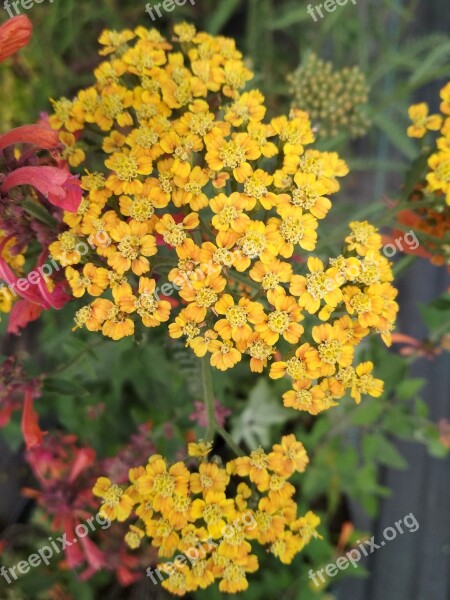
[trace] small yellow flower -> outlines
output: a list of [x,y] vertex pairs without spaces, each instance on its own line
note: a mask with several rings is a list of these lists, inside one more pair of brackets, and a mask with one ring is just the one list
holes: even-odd
[[100,497],[105,501],[100,508],[100,513],[106,515],[107,519],[122,521],[126,520],[130,515],[133,505],[131,498],[125,494],[123,489],[117,485],[112,483],[107,477],[99,477],[93,489],[93,494]]
[[408,127],[407,133],[409,137],[422,138],[426,134],[427,130],[438,131],[442,124],[442,117],[439,115],[429,115],[429,106],[425,103],[420,103],[415,105],[410,106],[408,110],[409,117],[412,121],[412,125]]

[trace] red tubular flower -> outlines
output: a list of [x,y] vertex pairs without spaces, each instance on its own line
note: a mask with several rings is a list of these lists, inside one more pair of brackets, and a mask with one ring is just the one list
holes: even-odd
[[22,431],[27,449],[28,450],[41,444],[44,436],[46,432],[41,431],[39,427],[37,414],[34,410],[33,401],[33,387],[27,387],[25,391],[24,404],[22,416]]
[[14,54],[29,43],[32,32],[32,24],[29,18],[24,15],[20,15],[9,20],[0,26],[0,62],[4,60],[8,57]]
[[60,144],[57,132],[48,127],[34,124],[17,127],[0,136],[0,151],[11,145],[20,143],[33,144],[43,149],[50,150],[54,149]]
[[20,330],[27,326],[31,322],[39,318],[43,309],[40,305],[34,303],[27,300],[20,300],[14,304],[9,316],[7,332],[15,335],[19,334]]
[[47,166],[26,166],[18,169],[7,175],[2,186],[2,191],[7,192],[13,187],[23,185],[30,185],[34,187],[47,198],[50,203],[69,212],[75,213],[78,209],[82,196],[82,192],[78,178],[67,171],[57,167]]

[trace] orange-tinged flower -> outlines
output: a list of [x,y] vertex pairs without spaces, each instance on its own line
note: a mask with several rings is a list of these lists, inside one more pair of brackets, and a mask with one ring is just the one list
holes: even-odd
[[276,343],[281,336],[287,341],[292,344],[297,343],[304,330],[303,326],[299,324],[304,318],[297,302],[292,296],[288,296],[284,290],[279,291],[275,290],[268,293],[269,302],[274,305],[276,309],[265,316],[264,321],[255,325],[255,330],[260,333],[261,337],[267,344],[272,345]]
[[408,110],[408,114],[413,124],[408,128],[407,133],[409,137],[422,138],[426,133],[428,129],[434,131],[439,130],[442,124],[442,117],[439,115],[429,115],[429,106],[425,103],[421,103],[410,106]]
[[112,483],[107,477],[100,477],[97,480],[93,490],[94,495],[101,497],[104,501],[99,512],[111,520],[125,521],[129,516],[133,506],[133,502],[130,497],[125,494],[123,489],[117,485]]
[[126,223],[121,220],[118,224],[113,226],[109,233],[114,243],[105,252],[108,259],[108,264],[116,271],[120,274],[122,274],[130,270],[137,275],[141,275],[149,271],[150,267],[149,261],[147,257],[157,254],[156,243],[154,236],[148,234],[148,229],[146,224],[133,221]]
[[260,491],[266,491],[269,486],[270,476],[267,469],[269,465],[267,455],[262,448],[260,448],[251,452],[249,457],[239,457],[227,464],[227,469],[230,474],[234,474],[235,473],[241,477],[248,476],[253,483],[255,483]]
[[190,488],[193,493],[197,494],[202,493],[204,497],[209,491],[220,492],[224,492],[230,478],[226,471],[226,470],[219,468],[215,463],[202,463],[199,467],[198,473],[191,473],[190,480]]
[[273,445],[273,451],[268,456],[268,460],[269,468],[282,477],[290,477],[295,471],[300,472],[304,471],[309,461],[306,451],[302,443],[296,440],[295,435],[291,434],[281,438],[281,443]]

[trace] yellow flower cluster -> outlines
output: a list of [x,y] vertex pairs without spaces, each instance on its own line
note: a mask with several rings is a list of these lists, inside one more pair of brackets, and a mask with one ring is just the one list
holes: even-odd
[[441,115],[429,115],[429,108],[426,103],[422,103],[414,105],[409,108],[409,116],[412,121],[412,125],[408,129],[408,136],[416,138],[420,138],[424,137],[428,130],[435,131],[439,131],[440,135],[436,142],[436,151],[429,157],[428,161],[429,171],[426,177],[427,185],[424,191],[445,197],[446,204],[450,206],[450,81],[441,89],[440,94],[441,101],[440,108]]
[[[152,546],[158,549],[158,556],[168,558],[178,554],[174,562],[158,564],[162,585],[172,593],[181,596],[198,588],[205,589],[218,580],[220,592],[238,593],[248,587],[247,574],[258,570],[258,559],[252,552],[252,542],[263,545],[284,564],[289,564],[311,539],[322,537],[315,531],[321,520],[311,511],[301,517],[297,517],[297,505],[293,498],[296,488],[287,480],[296,472],[304,472],[309,460],[303,446],[292,434],[285,436],[266,454],[262,448],[252,451],[250,456],[237,458],[227,463],[225,468],[221,468],[218,457],[208,460],[211,445],[204,442],[189,444],[189,456],[198,458],[195,469],[188,470],[184,461],[169,466],[161,455],[152,455],[146,465],[131,469],[129,473],[130,485],[122,488],[105,477],[98,478],[93,492],[104,500],[100,512],[112,520],[125,521],[132,513],[139,519],[131,525],[125,539],[132,549],[138,548],[146,535],[150,538]],[[247,478],[248,482],[233,481],[238,478]],[[163,580],[161,570],[170,576]],[[227,492],[229,484],[235,492]]]
[[[11,252],[17,243],[17,239],[13,238],[8,241],[4,245],[7,236],[5,232],[0,229],[0,244],[4,244],[3,249],[0,253],[0,256],[15,273],[22,273],[25,260],[23,253],[16,254]],[[14,300],[13,293],[8,290],[5,286],[3,283],[0,287],[0,313],[7,313],[11,312]]]
[[[339,190],[338,178],[348,174],[348,168],[336,153],[305,148],[315,141],[307,114],[298,110],[265,122],[264,96],[257,90],[240,92],[251,77],[233,40],[197,32],[191,24],[177,25],[172,45],[155,30],[105,31],[100,38],[106,60],[95,70],[96,85],[80,91],[74,101],[63,98],[54,103],[55,114],[50,117],[51,126],[76,134],[78,146],[86,136],[101,135],[104,171],[87,173],[81,180],[86,194],[77,213],[64,216],[68,227],[50,248],[54,258],[64,261],[66,276],[75,297],[97,297],[76,313],[75,324],[115,339],[133,335],[137,327],[154,327],[169,320],[173,305],[180,307],[169,326],[170,337],[182,338],[199,358],[209,353],[211,365],[221,370],[229,369],[248,355],[252,371],[261,372],[276,353],[289,357],[272,364],[271,377],[291,377],[295,388],[285,396],[285,405],[315,414],[331,406],[349,389],[358,402],[362,392],[380,396],[383,384],[371,376],[372,363],[352,367],[354,348],[371,331],[379,332],[388,344],[397,309],[390,265],[381,252],[381,235],[367,222],[353,222],[342,255],[329,260],[327,265],[311,254],[316,248],[318,224],[332,208],[328,196]],[[166,286],[177,289],[182,303],[160,299],[159,280]],[[87,238],[96,249],[83,265],[78,246]],[[319,322],[304,334],[305,311]]]

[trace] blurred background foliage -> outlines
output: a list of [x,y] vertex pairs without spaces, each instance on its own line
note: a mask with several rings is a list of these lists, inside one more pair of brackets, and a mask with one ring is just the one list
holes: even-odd
[[[335,71],[358,66],[369,87],[363,113],[370,124],[365,134],[352,140],[352,131],[342,126],[336,135],[319,141],[319,148],[339,151],[352,170],[337,198],[321,251],[337,252],[349,219],[368,218],[381,225],[387,222],[385,205],[378,201],[390,190],[397,190],[417,150],[406,134],[408,108],[419,90],[423,97],[446,81],[450,72],[450,36],[437,32],[422,36],[415,25],[420,1],[382,0],[350,3],[315,23],[306,11],[307,2],[292,0],[197,0],[194,6],[189,3],[153,23],[145,11],[145,3],[134,0],[57,0],[37,5],[27,12],[35,27],[31,46],[0,67],[0,82],[3,100],[0,107],[0,130],[36,120],[41,112],[50,110],[49,98],[70,97],[77,89],[91,83],[93,70],[99,61],[96,39],[105,27],[119,29],[141,25],[154,26],[169,36],[174,21],[188,20],[210,33],[235,37],[256,77],[250,84],[264,91],[271,114],[289,110],[294,99],[290,77],[313,53],[332,64]],[[421,393],[425,380],[407,375],[415,354],[406,359],[375,341],[363,348],[361,359],[375,361],[377,375],[387,382],[382,399],[365,399],[360,407],[348,398],[337,408],[315,418],[281,409],[282,384],[249,374],[242,365],[214,378],[215,395],[233,413],[227,424],[234,438],[251,449],[260,444],[268,446],[284,432],[293,432],[304,442],[313,463],[299,482],[303,508],[316,510],[321,516],[324,542],[312,542],[290,567],[282,567],[272,557],[260,556],[263,566],[241,598],[246,600],[274,598],[283,590],[286,600],[328,600],[333,598],[337,577],[319,590],[310,588],[306,572],[320,568],[337,557],[338,549],[370,533],[347,527],[357,506],[374,518],[381,500],[390,494],[389,488],[380,484],[379,471],[383,465],[400,470],[409,468],[395,442],[398,438],[424,444],[432,455],[440,458],[447,453]],[[119,344],[70,332],[76,303],[61,313],[47,313],[20,338],[3,345],[3,353],[19,352],[32,376],[45,373],[43,401],[37,404],[44,428],[58,428],[76,433],[82,442],[94,447],[100,456],[113,456],[143,422],[152,421],[151,437],[161,454],[175,454],[187,440],[204,432],[189,419],[199,395],[197,362],[181,345],[167,339],[163,331],[154,330],[140,341],[124,340]],[[25,576],[17,588],[0,591],[0,598],[54,599],[48,589],[56,582],[68,595],[57,598],[165,598],[166,594],[145,581],[123,592],[109,576],[99,574],[85,584],[69,571],[59,572],[56,564],[52,571]],[[450,298],[447,294],[431,306],[422,306],[422,319],[428,328],[428,348],[432,349],[449,329]],[[4,526],[29,522],[30,500],[13,498],[14,512],[8,512],[5,500],[2,517]],[[21,450],[20,424],[17,420],[3,434],[12,452]],[[31,484],[28,472],[23,469],[14,474],[21,484]],[[398,275],[410,263],[410,257],[402,257],[395,264]],[[217,599],[221,594],[209,589],[194,598]],[[362,567],[340,575],[360,577],[366,574]]]

